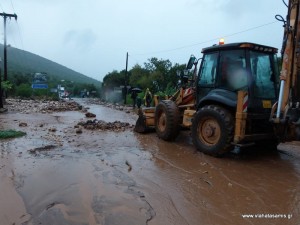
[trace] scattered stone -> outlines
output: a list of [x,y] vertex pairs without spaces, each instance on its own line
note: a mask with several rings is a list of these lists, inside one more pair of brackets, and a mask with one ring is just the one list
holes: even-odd
[[85,127],[85,128],[89,130],[93,130],[94,128],[94,126],[90,124]]
[[4,113],[8,111],[8,109],[6,108],[0,108],[0,113]]
[[99,120],[95,119],[93,120],[81,121],[76,125],[84,127],[85,129],[92,130],[112,131],[116,132],[121,131],[125,131],[126,129],[130,129],[134,127],[135,126],[128,124],[130,123],[119,122],[121,121],[110,122],[106,122],[102,120]]
[[211,186],[213,186],[211,182],[208,180],[201,177],[199,178],[202,180],[207,184]]
[[58,130],[54,127],[52,128],[50,128],[49,131],[52,132],[56,132]]
[[19,123],[19,127],[27,127],[28,125],[28,124],[24,122],[20,122],[22,123]]
[[76,129],[76,134],[81,134],[83,132],[81,128],[77,128],[79,129]]
[[13,99],[7,99],[5,104],[7,107],[9,111],[20,112],[25,114],[34,113],[50,113],[54,112],[71,111],[76,111],[82,109],[82,106],[77,103],[73,101],[55,101],[37,100],[33,100]]
[[132,167],[130,163],[126,160],[125,164],[128,166],[128,171],[129,173],[132,169]]
[[55,206],[57,203],[56,202],[49,204],[46,208],[46,210],[48,210]]
[[90,112],[88,112],[84,115],[88,118],[92,118],[96,117],[96,115]]
[[46,146],[40,147],[28,150],[30,152],[28,153],[35,154],[38,152],[44,151],[48,151],[53,149],[57,147],[58,146],[52,145],[48,145]]

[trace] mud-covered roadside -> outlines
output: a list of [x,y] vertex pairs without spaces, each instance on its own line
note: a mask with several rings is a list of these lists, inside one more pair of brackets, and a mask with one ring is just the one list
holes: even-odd
[[[0,224],[89,224],[129,225],[151,224],[155,225],[194,224],[299,224],[299,190],[300,172],[298,146],[294,144],[282,146],[279,152],[260,149],[246,151],[240,155],[230,155],[222,159],[216,159],[196,152],[191,143],[188,131],[183,132],[173,144],[159,140],[155,134],[142,135],[134,133],[130,126],[123,130],[87,129],[78,123],[84,124],[95,119],[109,123],[116,122],[134,124],[137,115],[113,107],[77,100],[84,107],[71,111],[61,110],[43,113],[41,111],[27,112],[20,110],[0,115],[0,129],[9,128],[21,130],[28,133],[25,137],[11,140],[0,141],[1,146],[0,177],[1,191],[4,183],[8,189],[0,194]],[[285,218],[263,218],[266,214],[287,216]],[[86,111],[96,114],[96,118],[86,118]],[[28,125],[20,127],[20,122]],[[2,212],[2,208],[8,209]]]

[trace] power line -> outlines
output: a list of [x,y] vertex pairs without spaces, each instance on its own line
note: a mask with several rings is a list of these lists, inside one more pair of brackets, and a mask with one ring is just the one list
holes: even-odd
[[[214,41],[219,40],[220,38],[219,36],[218,38],[214,38],[209,40],[204,41],[192,44],[179,47],[176,48],[163,50],[159,51],[144,53],[138,54],[134,54],[135,56],[139,56],[155,54],[159,54],[168,52],[175,51],[183,49],[188,48],[195,46],[200,45]],[[275,23],[279,21],[274,21],[272,22],[271,22],[254,27],[244,30],[230,34],[222,36],[220,37],[225,37],[223,38],[234,36],[243,33],[251,31],[257,29],[274,24]]]
[[[20,26],[17,20],[16,19],[17,28],[21,45],[21,49],[19,50],[24,50],[20,52],[19,56],[20,62],[28,68],[29,68],[29,64],[27,59],[24,55],[25,47],[24,48],[24,43],[21,30]],[[12,9],[14,13],[14,15],[16,11],[12,0],[10,0],[10,2]],[[14,38],[14,40],[16,46],[16,42]]]
[[[19,23],[17,22],[19,21],[16,21],[17,27],[18,32],[21,45],[21,50],[25,51],[23,50],[25,50],[24,43],[23,39],[22,34]],[[15,11],[15,8],[12,0],[10,0],[11,6],[13,10],[13,11],[16,15]],[[26,65],[27,63],[28,65],[26,58],[23,56],[23,55],[22,53],[22,58],[25,58]]]
[[[23,55],[22,53],[21,55],[21,51],[17,51],[17,45],[18,46],[17,42],[15,38],[15,35],[11,35],[10,37],[12,40],[14,44],[9,47],[8,49],[8,51],[10,51],[9,49],[12,49],[13,46],[16,50],[16,51],[14,51],[15,60],[13,61],[19,62],[23,65],[25,65],[25,62],[27,65],[26,60],[26,59]],[[9,20],[8,23],[9,26],[11,24],[11,20]],[[20,39],[21,41],[21,38]]]
[[24,44],[21,31],[18,21],[16,21],[17,26],[20,39],[21,43],[22,49],[25,50],[24,48]]
[[13,4],[12,0],[10,0],[11,5],[14,13],[15,13],[14,5]]

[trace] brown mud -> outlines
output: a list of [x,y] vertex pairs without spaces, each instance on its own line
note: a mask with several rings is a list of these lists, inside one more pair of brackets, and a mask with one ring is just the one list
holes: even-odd
[[[111,131],[82,129],[82,133],[76,133],[77,122],[89,120],[82,111],[55,112],[50,113],[30,112],[26,109],[26,113],[19,111],[0,114],[0,129],[15,129],[27,132],[26,136],[16,139],[0,141],[0,225],[13,224],[38,224],[49,225],[56,224],[97,225],[140,225],[144,224],[155,225],[181,225],[216,224],[220,225],[235,224],[300,224],[300,145],[297,143],[281,144],[278,151],[255,147],[250,150],[242,151],[239,155],[229,154],[221,159],[210,157],[196,151],[191,142],[189,131],[182,132],[174,143],[169,143],[158,139],[155,133],[144,135],[134,133],[132,128],[117,132]],[[94,104],[89,104],[83,100],[77,100],[95,114],[97,119],[109,122],[118,121],[134,125],[137,115]],[[254,215],[256,214],[282,215],[290,218],[243,218],[243,215]],[[27,123],[27,127],[19,127],[19,123]]]

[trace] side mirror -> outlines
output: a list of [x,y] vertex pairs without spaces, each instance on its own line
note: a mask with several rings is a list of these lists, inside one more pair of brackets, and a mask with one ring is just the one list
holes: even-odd
[[196,60],[196,57],[193,55],[191,55],[191,56],[186,67],[187,70],[190,70],[193,66]]

